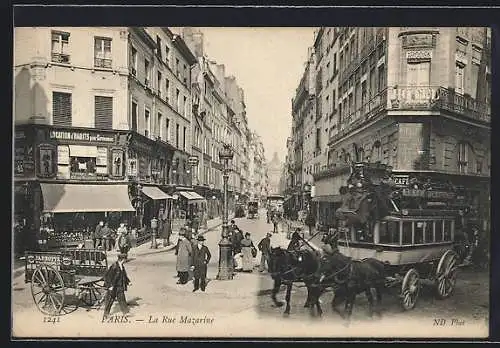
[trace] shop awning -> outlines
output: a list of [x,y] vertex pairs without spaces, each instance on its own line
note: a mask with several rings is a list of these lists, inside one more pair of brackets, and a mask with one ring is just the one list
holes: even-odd
[[173,197],[167,194],[157,187],[153,186],[146,186],[142,188],[142,192],[147,196],[154,200],[172,199]]
[[342,196],[340,195],[325,195],[321,196],[317,196],[313,198],[312,199],[313,202],[321,202],[338,203],[342,201]]
[[205,198],[197,193],[192,191],[179,191],[178,193],[184,197],[189,200],[205,200]]
[[44,205],[43,212],[61,213],[74,212],[105,212],[128,211],[135,211],[131,203],[129,198],[127,185],[107,185],[85,184],[51,184],[41,183]]

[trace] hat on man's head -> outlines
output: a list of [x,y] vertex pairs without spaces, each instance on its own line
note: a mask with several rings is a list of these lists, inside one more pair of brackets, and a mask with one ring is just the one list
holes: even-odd
[[182,227],[179,231],[179,236],[184,236],[186,235],[186,231],[185,228]]
[[230,223],[233,224],[236,222],[233,220],[231,220]]
[[203,235],[199,235],[197,238],[197,241],[205,241],[206,240],[204,236]]
[[123,260],[127,258],[127,254],[123,253],[119,253],[118,256],[118,260]]

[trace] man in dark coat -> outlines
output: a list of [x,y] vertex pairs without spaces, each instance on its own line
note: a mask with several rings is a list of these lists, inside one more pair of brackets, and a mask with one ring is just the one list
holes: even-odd
[[207,246],[204,245],[205,239],[203,235],[197,236],[197,245],[193,249],[193,259],[191,267],[193,271],[194,283],[194,287],[193,292],[194,292],[201,288],[202,291],[205,291],[206,285],[207,270],[207,266],[211,258],[211,254]]
[[101,220],[98,225],[97,225],[93,234],[92,235],[93,244],[94,248],[95,249],[101,245],[102,243],[102,230],[104,226],[104,221]]
[[109,316],[110,310],[115,299],[117,299],[121,310],[124,315],[128,313],[129,309],[125,297],[125,292],[130,284],[130,280],[127,275],[124,265],[126,254],[119,253],[117,262],[112,264],[106,273],[104,279],[104,285],[107,289],[103,319],[104,321]]
[[242,241],[244,237],[242,231],[235,223],[233,219],[231,222],[232,236],[233,255],[237,254],[241,252],[241,241]]
[[271,250],[271,242],[270,238],[272,234],[268,232],[266,236],[259,242],[258,247],[262,254],[261,256],[261,260],[259,270],[259,272],[263,272],[265,269],[266,262],[269,270],[269,265]]
[[275,212],[272,217],[273,229],[273,233],[278,233],[278,227],[279,221],[278,214]]

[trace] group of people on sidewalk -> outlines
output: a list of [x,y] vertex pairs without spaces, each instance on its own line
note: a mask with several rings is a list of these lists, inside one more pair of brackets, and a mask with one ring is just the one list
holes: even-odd
[[115,233],[109,226],[108,222],[101,220],[91,235],[91,237],[94,249],[102,249],[108,251],[116,250],[123,254],[127,255],[131,247],[131,241],[128,229],[125,222],[121,222]]

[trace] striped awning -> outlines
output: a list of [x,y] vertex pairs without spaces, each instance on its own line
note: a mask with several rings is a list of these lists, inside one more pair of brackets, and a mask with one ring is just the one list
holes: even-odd
[[119,185],[75,184],[55,184],[41,183],[44,207],[43,212],[59,213],[76,212],[106,212],[129,211],[135,211],[130,201],[128,193],[128,186],[123,184]]
[[179,191],[178,193],[185,198],[190,201],[199,200],[205,200],[205,198],[197,193],[192,191]]
[[157,187],[153,186],[146,186],[142,188],[142,193],[154,200],[172,199],[173,197],[167,194]]

